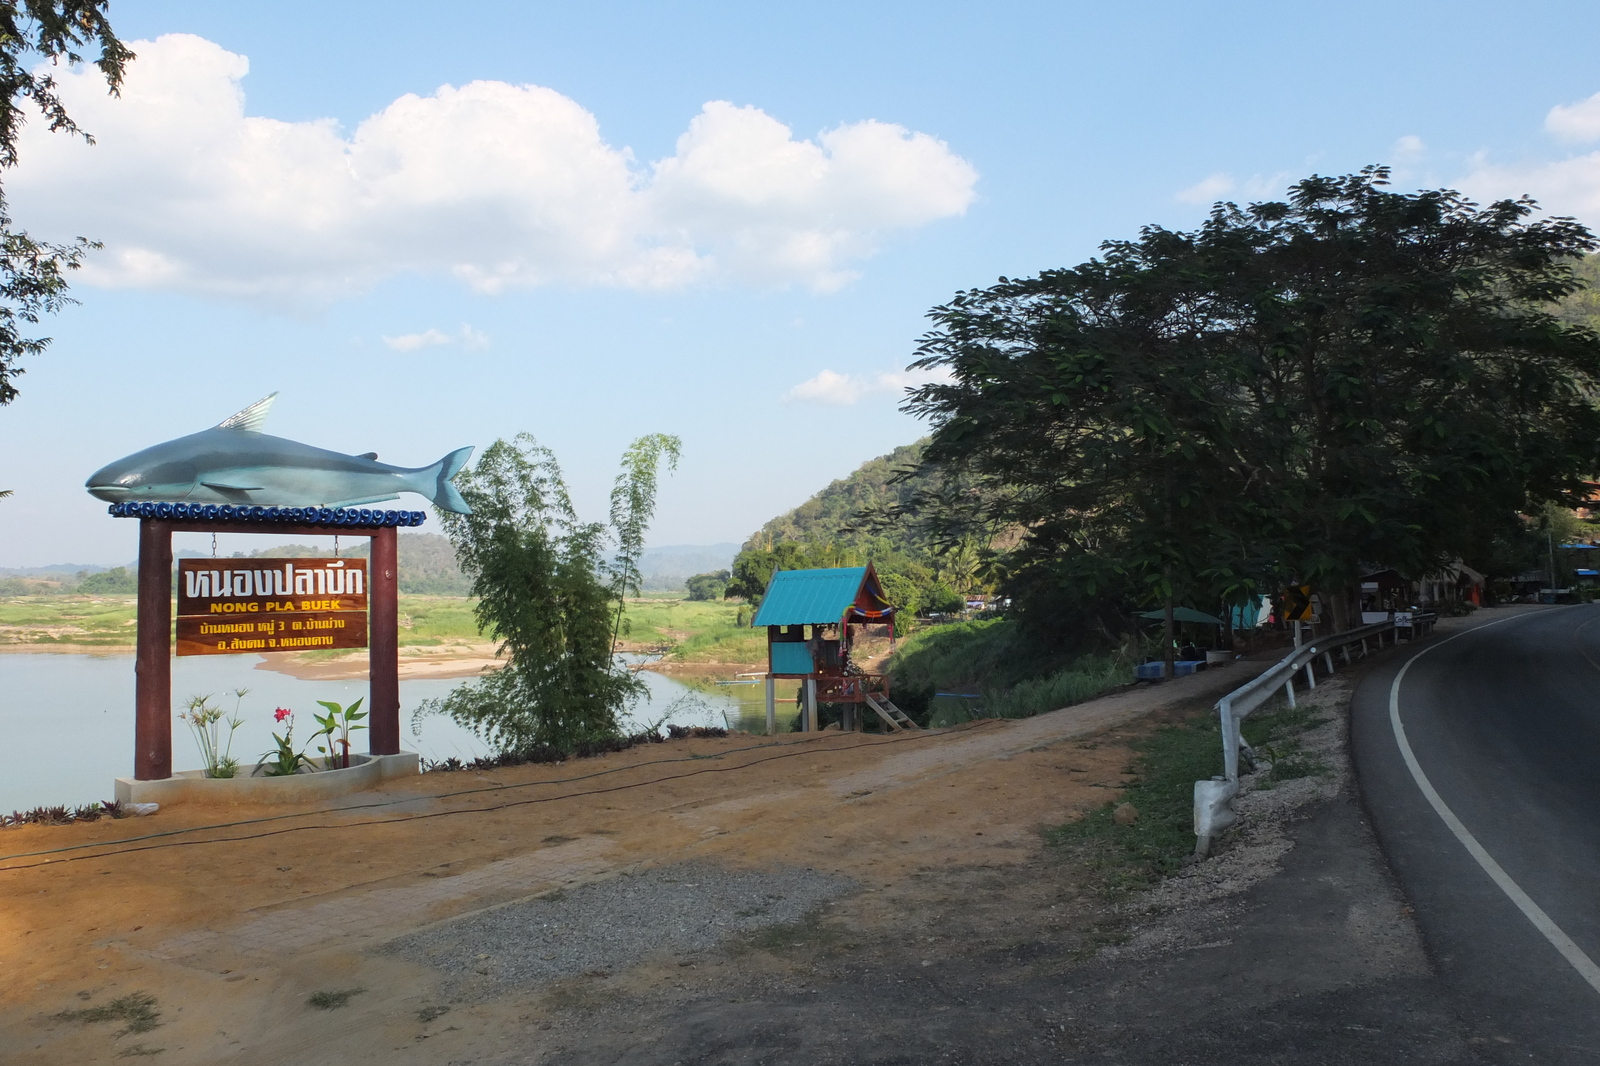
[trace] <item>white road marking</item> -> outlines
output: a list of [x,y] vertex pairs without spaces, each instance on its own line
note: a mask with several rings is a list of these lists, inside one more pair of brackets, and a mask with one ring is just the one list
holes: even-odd
[[[1400,714],[1399,695],[1401,682],[1412,665],[1424,655],[1458,637],[1483,630],[1487,624],[1455,635],[1421,650],[1404,664],[1392,683],[1389,701],[1389,717],[1400,752],[1417,785],[1441,819],[1492,880],[1591,987],[1600,994],[1600,968],[1520,887],[1476,839],[1438,794],[1420,766],[1406,735]],[[1493,625],[1513,619],[1500,619],[1487,625]]]

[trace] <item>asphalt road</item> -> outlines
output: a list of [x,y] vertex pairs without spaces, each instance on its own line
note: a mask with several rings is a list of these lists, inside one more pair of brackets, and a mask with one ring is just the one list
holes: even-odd
[[1377,667],[1364,678],[1352,702],[1352,751],[1364,802],[1386,858],[1414,908],[1441,980],[1476,1030],[1518,1050],[1511,1058],[1543,1063],[1600,1063],[1600,860],[1600,605],[1482,612],[1483,625],[1430,641]]

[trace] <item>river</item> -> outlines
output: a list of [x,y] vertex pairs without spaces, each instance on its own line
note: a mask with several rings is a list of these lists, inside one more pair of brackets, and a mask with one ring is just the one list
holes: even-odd
[[[0,656],[0,735],[4,746],[0,766],[0,812],[61,804],[79,805],[113,797],[113,778],[132,774],[134,727],[134,660],[131,654],[106,655],[6,653]],[[211,695],[214,703],[231,713],[237,702],[244,724],[234,733],[232,754],[246,764],[273,747],[273,709],[284,706],[295,711],[295,734],[303,739],[317,728],[311,714],[321,712],[318,699],[346,704],[367,696],[366,680],[308,681],[257,667],[262,656],[192,656],[173,660],[172,690],[175,714],[194,695]],[[648,691],[623,724],[629,732],[658,721],[687,726],[733,726],[758,729],[760,687],[719,688],[706,679],[693,686],[652,671],[639,671]],[[400,683],[402,745],[430,760],[477,757],[489,749],[478,737],[439,714],[413,721],[413,714],[424,701],[443,696],[466,679],[404,679]],[[199,768],[201,756],[186,726],[174,720],[173,760],[176,769]],[[358,751],[366,750],[359,733],[351,745]],[[236,701],[234,689],[250,690]]]

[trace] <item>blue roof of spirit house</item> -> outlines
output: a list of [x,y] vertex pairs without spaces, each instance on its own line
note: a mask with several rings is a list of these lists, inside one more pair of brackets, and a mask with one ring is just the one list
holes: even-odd
[[782,571],[774,573],[751,627],[837,624],[841,622],[876,622],[892,620],[894,608],[888,603],[872,566]]

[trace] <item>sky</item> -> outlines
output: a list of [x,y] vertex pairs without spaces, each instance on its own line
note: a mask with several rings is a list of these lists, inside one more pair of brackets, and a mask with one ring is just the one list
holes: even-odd
[[645,432],[682,437],[682,463],[662,485],[652,545],[734,542],[862,463],[927,431],[898,408],[927,312],[962,290],[1079,262],[1144,225],[1195,226],[1214,201],[1273,198],[1296,178],[1391,164],[1397,188],[1453,187],[1483,200],[1531,193],[1545,210],[1600,228],[1600,7],[1590,3],[986,3],[547,4],[275,3],[252,5],[111,0],[112,24],[138,55],[116,100],[90,71],[61,71],[62,91],[93,147],[29,123],[16,169],[0,174],[15,222],[38,237],[102,241],[72,280],[78,304],[40,326],[54,341],[18,382],[22,393],[0,416],[0,566],[125,563],[136,554],[135,522],[110,518],[82,486],[91,471],[137,449],[210,426],[275,390],[269,433],[418,467],[457,449],[528,431],[557,454],[583,515],[601,519],[621,452]]

